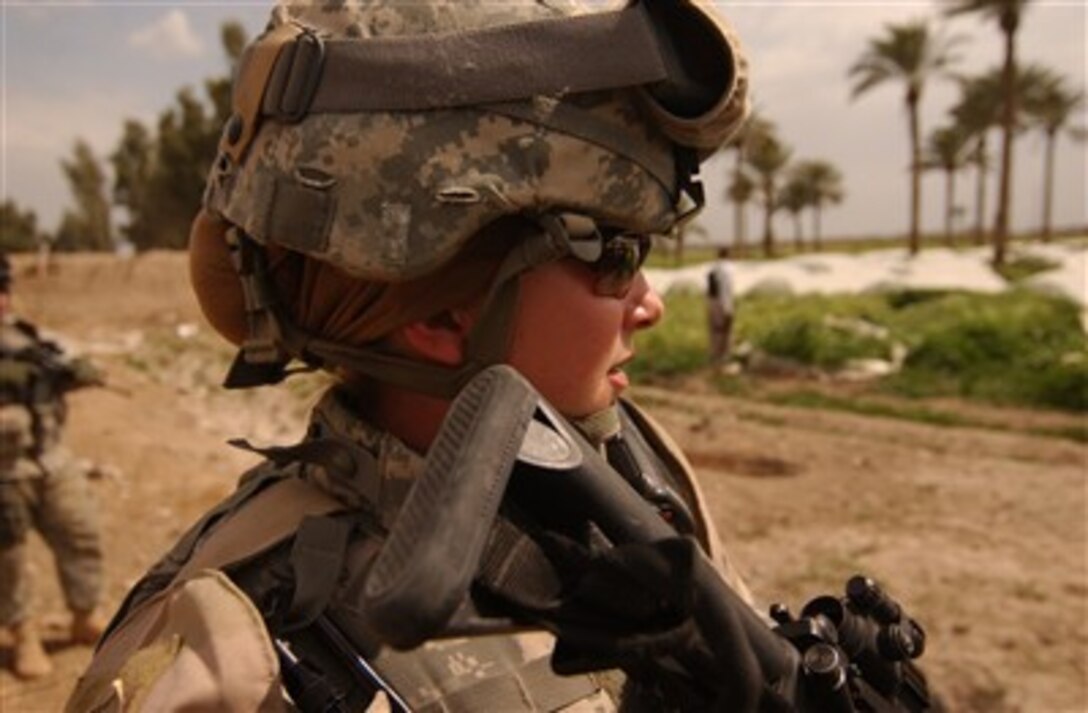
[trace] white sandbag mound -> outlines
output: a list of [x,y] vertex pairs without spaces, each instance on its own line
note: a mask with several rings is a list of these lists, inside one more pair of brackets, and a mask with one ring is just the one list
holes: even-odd
[[1023,284],[1028,288],[1063,296],[1076,302],[1084,308],[1088,308],[1088,248],[1069,249],[1065,246],[1048,245],[1031,248],[1031,253],[1060,264],[1058,268],[1040,273],[1025,280]]
[[[835,254],[804,255],[770,261],[742,261],[732,263],[736,294],[743,295],[752,291],[786,292],[793,294],[824,293],[855,293],[871,290],[894,289],[959,289],[988,293],[1001,292],[1007,287],[1005,281],[993,271],[988,262],[989,254],[986,250],[955,251],[943,248],[926,249],[912,259],[903,249],[880,250],[857,255]],[[675,289],[705,290],[709,262],[677,269],[647,269],[646,274],[654,289],[662,293]]]
[[858,256],[858,263],[855,268],[870,273],[871,282],[866,289],[962,290],[980,293],[999,293],[1007,289],[1007,282],[993,270],[990,264],[990,252],[985,249],[971,249],[958,251],[947,248],[927,248],[912,258],[905,250],[891,250],[868,253]]

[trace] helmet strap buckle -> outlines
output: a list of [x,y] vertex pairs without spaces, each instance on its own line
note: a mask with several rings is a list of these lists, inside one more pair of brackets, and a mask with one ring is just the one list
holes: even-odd
[[675,163],[677,172],[678,194],[677,201],[678,215],[674,223],[674,228],[681,228],[700,213],[705,205],[705,188],[700,178],[700,163],[698,155],[695,149],[683,146],[675,145]]
[[226,239],[231,251],[232,262],[238,274],[243,291],[246,316],[246,335],[239,353],[228,374],[225,384],[228,388],[239,388],[260,383],[276,383],[286,377],[286,366],[291,358],[279,347],[280,337],[280,327],[275,309],[276,303],[275,295],[269,280],[263,252],[252,239],[237,227],[233,227],[226,233]]

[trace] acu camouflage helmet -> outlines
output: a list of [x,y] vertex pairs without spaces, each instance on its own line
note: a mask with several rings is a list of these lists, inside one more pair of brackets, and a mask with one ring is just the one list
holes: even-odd
[[[356,277],[394,282],[425,274],[451,258],[469,237],[500,216],[516,213],[569,212],[637,232],[667,233],[677,218],[699,156],[721,145],[743,120],[747,108],[746,71],[730,28],[704,3],[687,0],[642,0],[617,11],[588,12],[570,0],[430,0],[330,0],[283,3],[276,8],[267,31],[248,49],[241,62],[234,91],[234,115],[226,128],[206,195],[206,207],[260,243],[272,243],[332,263]],[[706,94],[691,107],[691,85]],[[680,43],[702,51],[679,53]]]
[[[702,204],[701,186],[695,178],[699,161],[728,139],[747,114],[746,68],[733,34],[705,0],[636,0],[621,9],[591,12],[569,0],[328,0],[279,4],[266,31],[241,57],[233,93],[233,116],[225,127],[205,197],[205,212],[223,221],[245,293],[248,335],[226,385],[245,386],[278,381],[292,356],[317,366],[335,365],[417,390],[450,397],[480,369],[503,359],[520,272],[570,253],[591,262],[604,246],[600,225],[636,233],[666,233],[683,214]],[[333,265],[351,276],[383,284],[425,276],[452,259],[469,239],[502,216],[525,216],[542,228],[538,238],[518,243],[500,268],[466,346],[465,363],[454,369],[413,361],[371,346],[342,345],[302,331],[277,307],[259,245],[275,245]]]

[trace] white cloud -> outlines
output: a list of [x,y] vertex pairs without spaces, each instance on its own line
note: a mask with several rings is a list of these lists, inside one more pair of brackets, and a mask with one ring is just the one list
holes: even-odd
[[184,58],[199,56],[203,50],[203,44],[195,33],[186,14],[181,10],[175,8],[155,22],[131,33],[128,39],[130,46],[146,51],[152,56],[159,59]]

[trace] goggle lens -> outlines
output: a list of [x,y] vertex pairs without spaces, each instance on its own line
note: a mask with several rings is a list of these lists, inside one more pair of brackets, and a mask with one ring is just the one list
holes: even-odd
[[648,235],[630,234],[619,234],[605,239],[600,257],[588,265],[595,275],[594,291],[597,295],[621,298],[626,296],[633,284],[652,247],[652,240]]

